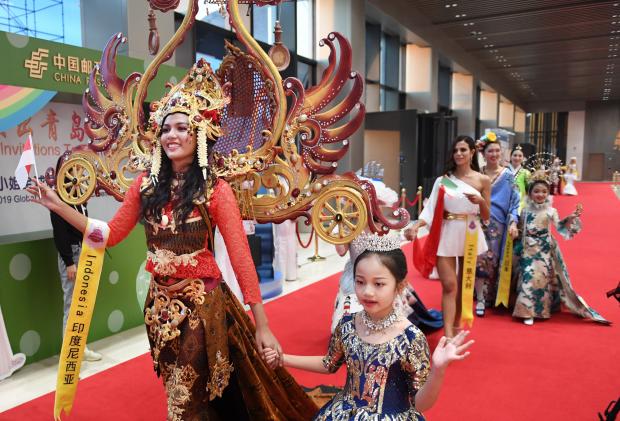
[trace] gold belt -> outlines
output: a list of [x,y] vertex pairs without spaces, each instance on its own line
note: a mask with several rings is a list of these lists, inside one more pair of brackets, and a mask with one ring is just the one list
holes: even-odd
[[467,220],[468,214],[457,214],[444,211],[443,218],[445,220]]

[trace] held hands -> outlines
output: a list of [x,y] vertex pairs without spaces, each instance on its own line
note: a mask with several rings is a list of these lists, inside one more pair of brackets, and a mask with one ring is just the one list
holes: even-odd
[[263,358],[269,367],[273,369],[277,367],[283,367],[283,360],[280,356],[276,350],[269,348],[263,348]]
[[33,184],[26,188],[26,192],[27,191],[36,197],[31,201],[38,203],[47,208],[51,210],[58,207],[62,205],[62,201],[58,196],[55,191],[50,188],[46,183],[42,183],[37,180],[33,177]]
[[[257,327],[256,332],[256,343],[259,351],[264,361],[272,368],[279,366],[282,366],[282,349],[279,343],[268,327]],[[272,356],[274,352],[276,356]]]
[[445,369],[452,361],[462,360],[467,357],[470,353],[468,350],[474,342],[473,339],[463,344],[470,331],[462,331],[453,338],[449,339],[444,336],[440,340],[432,356],[432,363],[435,368],[441,370]]

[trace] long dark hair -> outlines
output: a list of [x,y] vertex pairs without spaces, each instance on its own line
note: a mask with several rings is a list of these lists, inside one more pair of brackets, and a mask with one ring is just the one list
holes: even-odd
[[[173,174],[171,161],[162,150],[161,159],[161,165],[158,177],[158,181],[154,187],[150,187],[142,196],[142,214],[143,218],[161,222],[162,212],[163,208],[171,199],[171,184],[174,177]],[[193,161],[186,174],[185,172],[183,185],[180,191],[179,199],[173,203],[175,220],[180,223],[186,220],[194,207],[194,200],[205,194],[206,186],[201,169],[198,162],[198,155],[195,151]],[[210,180],[209,168],[207,166],[207,180]]]
[[471,137],[465,135],[461,135],[456,137],[455,141],[454,141],[450,150],[450,156],[446,164],[445,169],[445,174],[449,174],[453,173],[456,169],[456,163],[454,160],[454,153],[456,146],[459,142],[464,142],[468,145],[469,149],[475,152],[472,158],[471,164],[471,168],[476,171],[480,173],[480,167],[478,161],[478,159],[475,142]]

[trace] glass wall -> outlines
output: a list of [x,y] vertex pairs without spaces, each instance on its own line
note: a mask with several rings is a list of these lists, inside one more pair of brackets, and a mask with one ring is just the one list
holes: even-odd
[[[314,0],[297,0],[299,1],[284,2],[277,6],[252,6],[248,8],[243,4],[240,11],[248,17],[251,32],[264,50],[268,51],[275,41],[274,34],[274,27],[276,20],[280,20],[283,31],[282,42],[290,50],[291,60],[288,68],[281,72],[283,78],[291,76],[296,77],[301,80],[305,87],[316,85],[316,63],[314,59]],[[205,5],[200,3],[200,12],[197,16],[200,21],[196,23],[194,30],[195,38],[195,59],[203,58],[210,62],[213,68],[217,69],[226,52],[224,46],[224,40],[237,44],[235,35],[228,24],[228,17],[225,10],[219,6],[209,4]],[[176,10],[180,18],[185,11],[187,6],[187,0],[183,0]],[[209,6],[207,15],[205,6]],[[178,25],[181,19],[176,19]]]
[[0,30],[4,31],[78,46],[82,46],[81,19],[81,0],[0,0]]
[[368,112],[381,111],[393,111],[405,108],[404,94],[401,90],[404,71],[403,49],[398,36],[392,35],[383,31],[380,25],[366,22],[366,103]]
[[438,109],[446,111],[450,110],[451,105],[452,81],[452,70],[450,67],[440,64],[438,68]]

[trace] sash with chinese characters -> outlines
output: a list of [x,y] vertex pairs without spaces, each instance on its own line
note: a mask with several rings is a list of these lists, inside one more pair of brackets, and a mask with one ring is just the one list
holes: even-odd
[[471,327],[473,323],[473,296],[476,273],[477,250],[478,236],[478,228],[477,217],[474,215],[467,215],[467,222],[463,264],[461,314],[461,323]]
[[78,382],[83,354],[89,331],[90,324],[93,312],[103,263],[105,248],[108,239],[109,229],[106,223],[93,219],[89,219],[83,239],[82,248],[77,270],[72,301],[64,335],[60,356],[55,397],[54,414],[55,420],[59,420],[62,413],[70,414]]
[[498,288],[495,304],[496,307],[501,304],[508,308],[509,304],[509,300],[512,269],[513,251],[513,240],[507,231],[505,234],[506,238],[501,264]]

